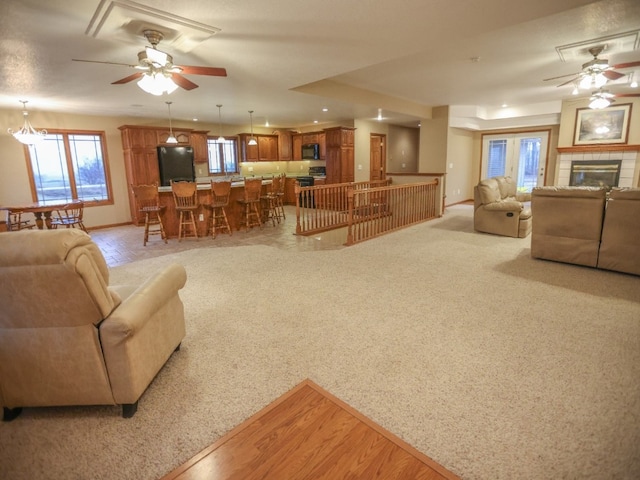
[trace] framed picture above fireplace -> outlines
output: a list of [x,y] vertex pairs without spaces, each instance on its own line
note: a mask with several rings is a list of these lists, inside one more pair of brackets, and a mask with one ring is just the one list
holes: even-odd
[[626,144],[628,139],[628,130],[632,104],[622,104],[601,109],[579,108],[576,112],[576,119],[573,145],[614,144]]

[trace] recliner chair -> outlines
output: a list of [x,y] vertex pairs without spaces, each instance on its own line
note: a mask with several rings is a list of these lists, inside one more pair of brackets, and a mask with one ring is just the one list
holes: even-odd
[[526,238],[531,231],[531,209],[522,203],[530,200],[530,193],[517,193],[517,185],[511,177],[499,176],[482,180],[474,189],[474,230],[481,232],[519,238]]
[[26,230],[0,236],[0,402],[4,410],[4,420],[12,420],[25,407],[80,405],[122,405],[123,417],[132,417],[137,408],[138,400],[174,351],[178,349],[185,334],[184,308],[178,292],[186,283],[186,271],[181,265],[171,264],[139,285],[109,285],[109,270],[100,250],[87,233],[76,229],[57,230]]

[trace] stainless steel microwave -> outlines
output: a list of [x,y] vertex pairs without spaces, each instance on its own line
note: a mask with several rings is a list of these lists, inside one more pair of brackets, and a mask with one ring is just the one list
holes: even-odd
[[320,159],[319,144],[315,143],[316,144],[306,144],[302,145],[302,159],[307,160],[316,160]]

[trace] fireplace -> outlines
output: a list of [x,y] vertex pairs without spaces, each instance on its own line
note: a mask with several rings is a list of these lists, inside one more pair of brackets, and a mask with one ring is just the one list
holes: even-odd
[[620,175],[622,160],[589,160],[587,161],[572,161],[569,179],[569,186],[594,186],[599,187],[604,186],[608,190],[619,185]]

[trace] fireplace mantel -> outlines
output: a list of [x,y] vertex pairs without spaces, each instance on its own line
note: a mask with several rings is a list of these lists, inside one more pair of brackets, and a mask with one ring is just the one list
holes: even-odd
[[600,144],[596,145],[585,145],[565,147],[558,147],[557,149],[558,153],[571,153],[598,152],[625,151],[640,151],[640,145],[614,144]]

